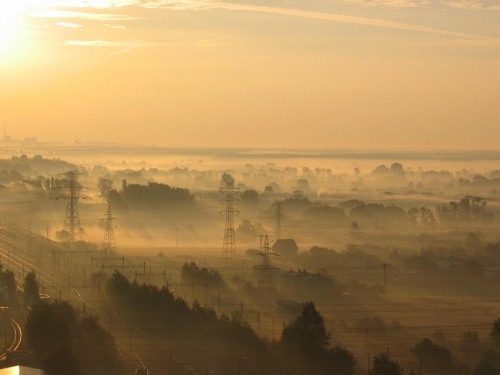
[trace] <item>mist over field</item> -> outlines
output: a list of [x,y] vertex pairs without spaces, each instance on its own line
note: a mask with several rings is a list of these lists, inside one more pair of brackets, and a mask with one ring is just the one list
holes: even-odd
[[[74,373],[139,374],[203,374],[300,373],[323,374],[489,374],[498,371],[500,240],[498,229],[500,180],[497,152],[398,152],[325,150],[177,149],[128,145],[49,145],[6,144],[0,162],[1,245],[2,285],[6,292],[0,295],[8,315],[25,334],[15,349],[34,354],[6,354],[6,364],[23,363],[54,374]],[[17,336],[5,326],[6,344]],[[18,318],[28,310],[26,323]]]

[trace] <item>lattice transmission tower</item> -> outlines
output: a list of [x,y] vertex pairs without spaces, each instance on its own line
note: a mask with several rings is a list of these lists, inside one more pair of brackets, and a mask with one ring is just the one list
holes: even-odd
[[278,256],[278,254],[275,254],[271,246],[273,241],[270,242],[266,234],[264,241],[263,247],[261,247],[261,252],[258,254],[262,256],[262,264],[260,270],[259,287],[268,289],[273,287],[273,283],[271,261],[271,255]]
[[224,194],[224,198],[220,200],[221,204],[225,206],[225,209],[220,211],[220,214],[225,217],[225,225],[223,247],[222,256],[227,257],[236,257],[236,243],[234,225],[234,216],[238,216],[239,211],[233,208],[240,202],[236,197],[240,189],[234,186],[234,178],[231,181],[225,180],[226,186],[220,188],[220,192]]
[[116,249],[116,244],[113,224],[113,220],[117,220],[112,216],[111,207],[112,205],[108,204],[108,208],[104,218],[100,219],[105,221],[105,230],[103,242],[103,250],[109,253],[116,252],[117,248]]
[[65,173],[66,179],[62,181],[62,186],[58,187],[61,191],[62,195],[54,199],[63,199],[67,200],[66,211],[63,230],[67,231],[69,235],[69,242],[73,243],[78,239],[83,240],[83,230],[80,223],[78,208],[78,199],[86,199],[90,197],[81,195],[80,196],[80,191],[84,188],[77,180],[79,174],[76,170]]

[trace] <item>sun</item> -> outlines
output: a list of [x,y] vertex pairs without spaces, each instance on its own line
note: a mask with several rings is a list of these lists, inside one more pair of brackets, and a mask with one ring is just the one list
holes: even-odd
[[2,54],[10,52],[14,49],[17,42],[17,38],[22,30],[24,12],[26,9],[26,3],[22,1],[2,1],[0,4],[0,51]]

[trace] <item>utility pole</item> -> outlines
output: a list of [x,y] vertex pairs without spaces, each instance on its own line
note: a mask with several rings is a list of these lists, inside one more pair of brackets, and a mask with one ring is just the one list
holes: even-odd
[[281,239],[281,219],[283,216],[281,204],[282,203],[278,202],[276,204],[276,215],[275,213],[276,221],[276,234],[275,238],[276,240]]
[[227,258],[230,257],[234,258],[236,255],[236,246],[234,224],[234,216],[239,214],[239,211],[234,209],[234,206],[238,204],[239,200],[235,198],[240,188],[234,187],[234,179],[230,181],[226,180],[226,186],[220,188],[220,192],[224,194],[224,198],[220,200],[220,203],[225,206],[225,209],[220,211],[221,216],[225,216],[225,226],[223,247],[222,256]]

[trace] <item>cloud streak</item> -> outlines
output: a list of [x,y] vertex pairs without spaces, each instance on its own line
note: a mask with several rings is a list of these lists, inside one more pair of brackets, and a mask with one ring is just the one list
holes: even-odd
[[120,47],[133,48],[146,46],[150,46],[152,44],[134,41],[116,41],[94,40],[90,41],[74,40],[71,41],[66,41],[65,45],[75,46],[94,47]]
[[65,22],[57,22],[54,24],[59,25],[64,27],[75,28],[80,28],[84,26],[82,25],[73,23]]
[[[72,0],[65,2],[56,0],[51,7],[32,13],[33,17],[109,21],[136,19],[131,11],[135,7],[150,9],[166,9],[184,11],[219,9],[276,14],[285,16],[306,18],[333,22],[402,30],[445,35],[454,37],[481,40],[492,40],[491,38],[455,31],[430,27],[404,22],[399,22],[367,17],[338,14],[287,8],[206,0],[82,0]],[[356,0],[342,0],[342,2],[368,6],[413,7],[428,6],[433,4],[428,0],[382,0],[378,1]],[[440,5],[455,8],[478,9],[500,9],[500,5],[471,0],[445,0],[436,3]],[[128,9],[127,14],[116,14],[100,13],[96,11],[110,10],[115,8]],[[63,10],[63,2],[67,10],[69,5],[74,9],[88,8],[87,12]],[[96,12],[89,11],[92,7]]]
[[128,15],[117,14],[99,13],[86,12],[72,11],[61,10],[55,9],[45,9],[47,10],[42,10],[31,13],[31,17],[42,18],[49,18],[70,19],[93,20],[105,21],[124,20],[130,20],[135,18]]
[[296,9],[288,9],[275,7],[257,6],[233,3],[215,2],[208,3],[214,8],[219,8],[231,10],[237,10],[270,13],[298,17],[329,21],[352,24],[397,29],[411,31],[431,33],[451,36],[463,38],[484,39],[489,39],[484,37],[465,33],[439,29],[418,25],[406,23],[396,22],[379,19],[364,17],[315,12]]

